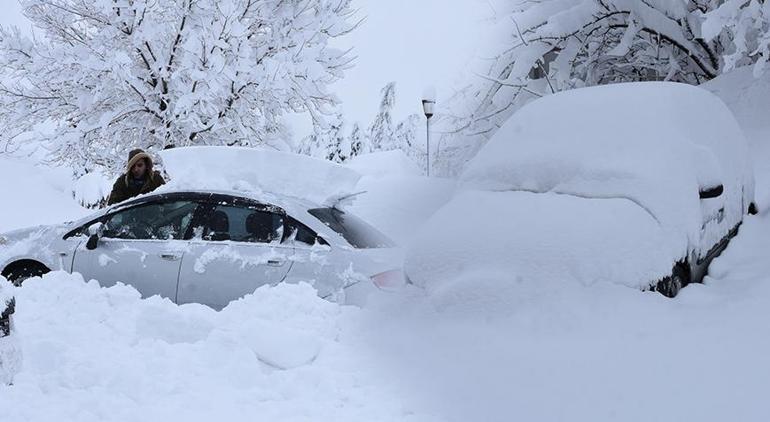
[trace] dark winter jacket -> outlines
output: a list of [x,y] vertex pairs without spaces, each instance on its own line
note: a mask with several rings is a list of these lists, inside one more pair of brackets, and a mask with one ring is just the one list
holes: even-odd
[[[130,151],[126,173],[122,174],[115,182],[108,200],[108,205],[119,203],[139,195],[148,193],[153,191],[165,183],[165,181],[159,172],[153,170],[153,163],[150,156],[140,149]],[[143,184],[137,184],[132,180],[131,169],[138,161],[143,159],[146,161],[147,167]]]

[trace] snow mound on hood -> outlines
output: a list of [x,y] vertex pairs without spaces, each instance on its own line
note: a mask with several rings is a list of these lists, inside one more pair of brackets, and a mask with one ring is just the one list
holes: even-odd
[[[562,285],[566,282],[587,285],[598,283],[615,283],[637,288],[643,288],[670,273],[672,268],[671,251],[665,248],[665,237],[660,227],[644,210],[632,202],[621,198],[615,199],[588,200],[554,193],[536,194],[528,192],[489,192],[469,191],[460,194],[432,217],[411,246],[405,268],[413,283],[423,286],[431,294],[447,295],[446,289],[454,289],[455,280],[468,279],[468,275],[483,272],[505,274],[506,285],[497,285],[496,290],[477,291],[473,294],[497,296],[523,282]],[[505,218],[489,218],[504,212]]]
[[333,197],[343,196],[353,192],[360,175],[352,170],[331,162],[293,153],[263,149],[239,147],[215,147],[205,146],[175,148],[159,152],[163,166],[171,178],[168,188],[183,189],[196,189],[264,191],[300,198],[318,203],[322,203]]
[[[649,82],[610,85],[567,91],[536,100],[516,112],[468,165],[461,178],[463,188],[482,190],[516,190],[563,193],[592,198],[628,198],[650,212],[675,242],[674,247],[684,254],[688,245],[713,244],[739,221],[744,211],[742,196],[753,199],[753,178],[745,139],[731,112],[719,98],[704,89],[682,84]],[[700,239],[701,207],[698,192],[700,187],[712,187],[720,182],[724,184],[725,214],[728,223],[714,238]],[[744,184],[749,192],[741,191]]]

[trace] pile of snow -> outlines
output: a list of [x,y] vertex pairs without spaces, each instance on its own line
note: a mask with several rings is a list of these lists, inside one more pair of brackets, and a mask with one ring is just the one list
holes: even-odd
[[371,300],[363,325],[373,327],[369,347],[380,355],[383,369],[402,380],[401,389],[413,409],[434,412],[450,421],[672,421],[764,421],[768,415],[766,393],[770,388],[770,307],[770,262],[765,257],[770,245],[770,215],[748,218],[726,252],[715,260],[705,284],[690,285],[672,300],[655,293],[602,283],[587,287],[572,283],[540,283],[530,280],[511,280],[512,274],[487,272],[454,278],[454,285],[427,297],[408,301],[392,298],[378,305]]
[[187,147],[164,150],[159,153],[164,167],[171,179],[167,189],[203,189],[226,190],[264,191],[305,199],[321,204],[331,198],[352,193],[361,175],[354,171],[332,162],[292,153],[265,149],[237,147],[207,147]]
[[402,246],[406,245],[420,226],[438,209],[452,198],[456,184],[454,180],[438,178],[429,178],[422,175],[422,171],[403,151],[395,150],[359,155],[344,165],[362,175],[355,189],[358,194],[345,209],[362,218]]
[[[715,96],[704,89],[672,83],[635,83],[579,89],[542,98],[522,108],[508,120],[466,168],[460,179],[461,190],[483,192],[460,194],[421,231],[405,266],[411,279],[421,285],[450,283],[449,277],[463,277],[462,273],[483,270],[510,274],[509,282],[519,278],[545,281],[576,280],[584,284],[607,281],[643,288],[671,273],[672,266],[694,249],[705,253],[742,219],[754,190],[747,145],[731,111]],[[724,219],[704,235],[701,227],[705,219],[698,190],[721,184],[726,188],[718,203],[724,204]]]
[[84,175],[75,181],[73,188],[74,198],[77,203],[87,207],[92,207],[97,206],[108,198],[111,192],[113,181],[100,172],[92,172]]
[[379,178],[366,176],[362,178],[355,190],[365,193],[356,196],[347,210],[365,220],[400,245],[407,245],[418,230],[437,210],[451,199],[455,191],[456,181],[448,179],[407,176],[392,176]]
[[[412,281],[425,287],[431,295],[447,295],[468,279],[494,278],[503,282],[485,291],[476,290],[474,294],[487,294],[493,297],[501,296],[506,288],[513,287],[512,296],[516,296],[515,285],[524,281],[558,285],[576,281],[583,285],[599,283],[617,283],[635,287],[645,287],[670,272],[673,264],[671,254],[658,246],[665,243],[665,236],[660,226],[634,203],[620,198],[597,201],[551,193],[466,191],[460,194],[435,214],[421,230],[423,234],[410,249],[406,269]],[[634,230],[628,230],[628,222],[634,222]]]
[[390,176],[421,176],[423,172],[412,159],[410,159],[402,150],[392,150],[390,151],[374,152],[353,157],[352,159],[345,163],[345,166],[356,171],[361,175],[380,178]]
[[344,327],[358,312],[320,299],[308,284],[285,284],[262,288],[218,313],[202,305],[177,305],[156,296],[143,300],[135,289],[121,284],[103,289],[94,281],[85,283],[80,276],[57,272],[28,281],[17,293],[16,325],[24,356],[24,366],[11,387],[0,387],[0,419],[11,421],[96,421],[177,420],[196,421],[225,420],[348,421],[377,420],[388,421],[405,419],[404,411],[382,379],[376,379],[355,350],[340,342]]
[[0,211],[0,233],[19,228],[36,225],[59,223],[66,220],[76,219],[87,214],[88,210],[80,206],[72,197],[72,173],[64,168],[47,166],[42,164],[37,164],[33,159],[21,158],[6,154],[0,154]]

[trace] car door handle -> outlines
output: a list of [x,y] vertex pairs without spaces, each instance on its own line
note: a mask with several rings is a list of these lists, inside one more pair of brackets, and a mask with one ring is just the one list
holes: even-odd
[[270,259],[267,261],[267,265],[272,266],[282,266],[284,262],[284,261],[276,259]]
[[167,253],[162,253],[159,255],[161,259],[169,261],[175,261],[180,259],[181,258],[181,254],[171,253],[165,252]]

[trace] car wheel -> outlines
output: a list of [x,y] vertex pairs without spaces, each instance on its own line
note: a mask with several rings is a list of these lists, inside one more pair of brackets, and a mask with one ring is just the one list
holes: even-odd
[[686,273],[680,264],[674,267],[674,268],[671,276],[666,277],[658,282],[657,283],[652,290],[658,292],[667,297],[672,298],[676,296],[679,292],[688,282]]
[[39,262],[31,261],[22,261],[24,262],[19,262],[8,267],[3,271],[3,276],[9,281],[17,287],[21,286],[24,281],[30,278],[41,276],[51,271],[45,266]]

